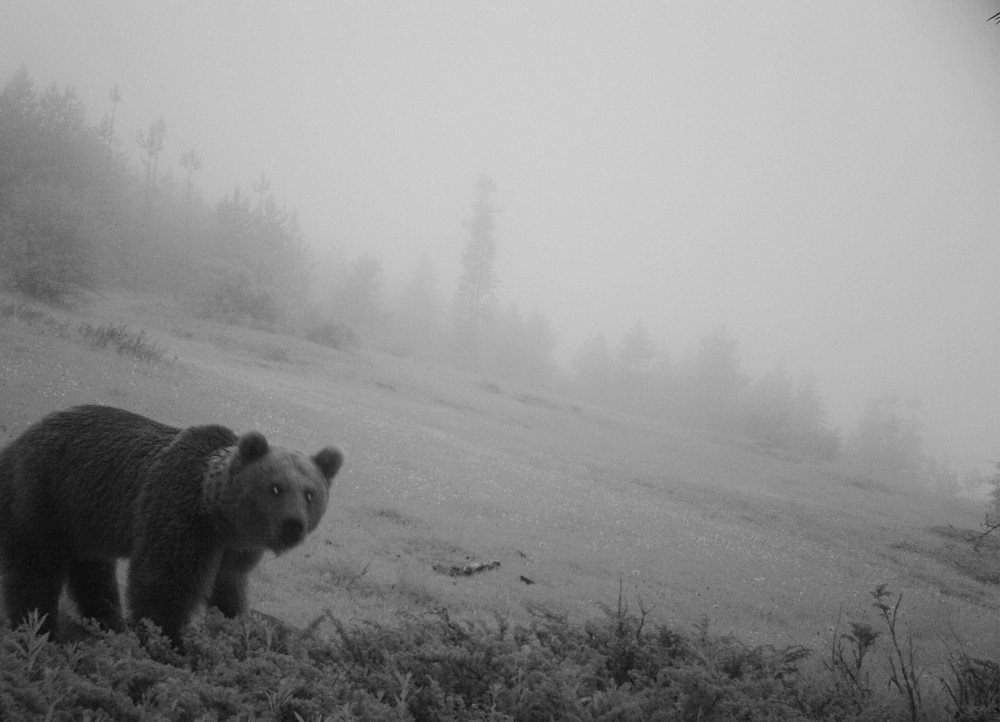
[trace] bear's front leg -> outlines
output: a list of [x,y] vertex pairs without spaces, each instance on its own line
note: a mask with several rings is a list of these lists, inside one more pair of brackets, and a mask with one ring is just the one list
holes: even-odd
[[114,560],[95,560],[73,559],[70,564],[68,586],[69,593],[76,603],[82,617],[95,619],[106,628],[118,632],[125,631],[126,627],[122,613],[118,587],[116,579],[116,566]]
[[222,549],[211,545],[199,544],[197,538],[172,538],[149,540],[139,545],[130,561],[127,592],[128,605],[134,620],[148,619],[159,626],[177,649],[183,651],[181,632],[190,620],[196,606],[205,599],[218,570]]
[[229,548],[224,551],[219,567],[212,593],[207,603],[216,607],[227,617],[235,617],[246,612],[247,606],[247,596],[248,574],[257,565],[263,554],[263,550]]

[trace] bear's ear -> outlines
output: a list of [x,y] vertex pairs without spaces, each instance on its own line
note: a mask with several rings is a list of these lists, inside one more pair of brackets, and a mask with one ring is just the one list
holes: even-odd
[[241,461],[248,463],[256,460],[262,457],[268,453],[269,449],[268,443],[265,438],[261,433],[255,431],[246,433],[239,438],[238,447],[238,451]]
[[319,469],[326,480],[329,482],[340,468],[343,462],[343,456],[341,452],[335,448],[328,447],[323,449],[313,456],[312,459]]

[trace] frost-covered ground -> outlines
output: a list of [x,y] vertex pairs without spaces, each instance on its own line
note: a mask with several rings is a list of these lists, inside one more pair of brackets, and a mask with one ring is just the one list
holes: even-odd
[[[176,425],[221,422],[238,430],[259,429],[274,441],[312,451],[333,442],[347,455],[323,524],[304,546],[260,566],[251,591],[251,605],[296,624],[305,624],[327,609],[343,620],[392,620],[397,614],[446,607],[455,614],[488,614],[494,610],[520,618],[540,609],[580,618],[617,600],[620,579],[633,606],[639,598],[657,620],[686,629],[707,615],[715,631],[732,632],[749,643],[828,645],[836,621],[873,621],[869,593],[880,582],[903,594],[903,608],[919,646],[939,651],[945,646],[982,654],[1000,649],[999,587],[975,579],[951,562],[970,553],[955,530],[976,529],[983,509],[969,502],[860,484],[834,465],[766,454],[739,439],[707,437],[660,419],[614,411],[582,401],[368,351],[339,352],[284,337],[197,321],[156,299],[111,297],[70,315],[46,311],[68,324],[125,322],[167,348],[167,360],[150,365],[91,349],[11,317],[0,325],[0,438],[4,441],[47,412],[80,402],[119,405]],[[495,559],[502,566],[467,578],[451,577],[434,569]]]

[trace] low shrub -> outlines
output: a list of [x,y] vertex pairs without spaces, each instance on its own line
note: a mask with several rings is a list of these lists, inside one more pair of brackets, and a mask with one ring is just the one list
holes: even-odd
[[[145,624],[142,635],[104,633],[91,624],[82,625],[85,639],[71,644],[52,644],[34,619],[16,630],[0,629],[0,719],[258,719],[303,720],[335,719],[484,720],[616,719],[685,720],[879,719],[907,717],[908,705],[899,695],[883,698],[856,690],[867,683],[859,673],[874,636],[853,626],[825,678],[808,679],[798,669],[811,652],[800,646],[748,646],[729,636],[710,635],[706,619],[691,636],[650,621],[643,607],[634,615],[622,602],[600,619],[577,625],[553,614],[538,614],[529,625],[512,625],[504,617],[475,621],[453,619],[445,608],[423,616],[403,616],[395,627],[363,622],[348,626],[327,612],[303,630],[289,628],[276,619],[256,613],[231,621],[212,610],[186,633],[187,655],[179,657],[156,631]],[[998,701],[997,663],[962,658],[955,660],[951,687],[955,720],[995,719]],[[857,680],[845,685],[842,672]]]
[[358,343],[357,336],[352,328],[343,324],[326,321],[310,326],[305,333],[305,338],[311,342],[323,345],[338,350],[356,347]]
[[952,658],[950,665],[952,674],[950,680],[944,680],[945,687],[954,707],[954,718],[963,722],[984,722],[1000,719],[1000,665],[997,661],[974,658],[964,654]]
[[137,333],[132,331],[124,324],[115,324],[110,322],[102,326],[94,326],[88,323],[83,323],[79,328],[80,335],[84,343],[97,350],[114,350],[121,354],[146,362],[161,361],[165,352],[164,348],[146,337],[145,332],[141,330]]
[[280,294],[272,287],[259,279],[257,274],[247,267],[238,264],[232,265],[219,262],[207,265],[195,280],[190,292],[188,307],[194,316],[264,330],[272,330],[283,315],[278,300]]

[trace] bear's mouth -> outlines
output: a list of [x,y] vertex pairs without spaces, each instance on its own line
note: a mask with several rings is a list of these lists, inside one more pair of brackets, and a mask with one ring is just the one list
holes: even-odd
[[282,523],[277,537],[273,546],[273,550],[277,553],[288,550],[296,546],[302,542],[305,536],[305,526],[302,521],[295,519],[285,519]]

